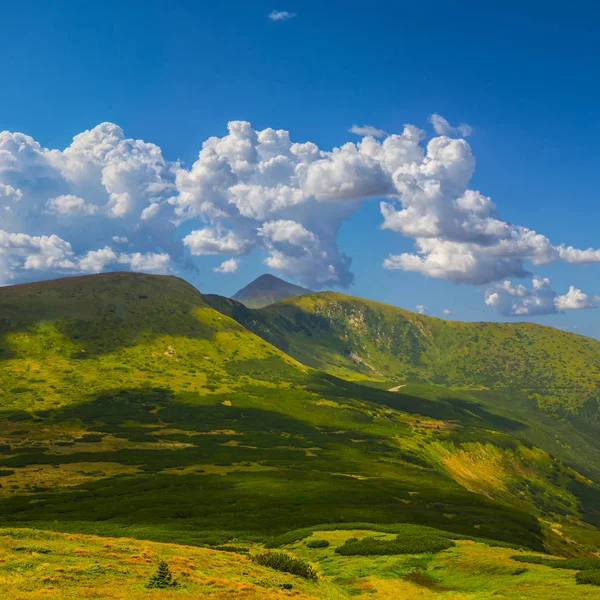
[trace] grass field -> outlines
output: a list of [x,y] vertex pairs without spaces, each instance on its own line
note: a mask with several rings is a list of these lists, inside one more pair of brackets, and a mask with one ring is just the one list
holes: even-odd
[[[379,600],[452,598],[458,600],[482,600],[495,598],[545,600],[600,599],[600,587],[576,583],[577,570],[522,563],[511,558],[515,551],[472,541],[457,540],[452,548],[432,554],[373,556],[341,556],[334,551],[353,537],[375,536],[384,541],[395,536],[367,530],[317,531],[312,536],[284,547],[283,552],[313,566],[318,576],[316,581],[274,570],[251,561],[246,554],[165,543],[158,543],[119,537],[103,537],[22,529],[0,529],[0,584],[5,600],[44,598],[78,600],[84,598],[162,599],[173,598],[243,599],[248,600],[294,598],[320,600],[337,600],[359,597]],[[146,587],[160,560],[166,561],[177,585],[168,589],[150,589]],[[327,548],[309,548],[310,540],[329,541]],[[261,548],[255,544],[247,548],[250,554],[261,553]]]

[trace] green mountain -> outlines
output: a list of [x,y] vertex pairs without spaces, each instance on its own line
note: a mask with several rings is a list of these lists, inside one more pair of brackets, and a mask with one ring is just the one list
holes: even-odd
[[[311,536],[328,538],[334,547],[350,543],[342,552],[396,552],[400,546],[370,542],[355,549],[346,538],[378,535],[384,540],[398,535],[415,554],[471,545],[511,574],[509,556],[489,549],[506,545],[562,555],[591,557],[600,550],[600,447],[593,419],[580,419],[587,407],[577,394],[590,389],[597,364],[596,342],[545,327],[449,323],[339,294],[309,294],[254,311],[235,301],[201,293],[175,277],[115,273],[0,288],[0,527],[26,527],[197,545],[278,547],[304,557],[298,542]],[[357,593],[355,577],[341,575],[337,553],[323,570],[340,599]],[[580,382],[571,404],[556,394],[560,414],[541,401],[558,382]],[[496,368],[512,356],[512,378],[506,384]],[[405,566],[423,572],[426,561]],[[548,361],[546,378],[536,360]],[[575,367],[585,373],[575,380]]]
[[384,304],[331,292],[322,292],[291,298],[256,311],[251,311],[219,296],[205,296],[208,302],[304,364],[337,375],[354,379],[433,383],[468,390],[517,391],[550,412],[560,416],[581,416],[586,422],[599,424],[598,401],[600,397],[600,341],[531,323],[472,323],[448,321],[422,315]]
[[270,274],[263,274],[235,294],[232,298],[243,304],[249,308],[261,308],[278,301],[282,300],[295,296],[300,296],[311,292],[306,288],[292,284]]

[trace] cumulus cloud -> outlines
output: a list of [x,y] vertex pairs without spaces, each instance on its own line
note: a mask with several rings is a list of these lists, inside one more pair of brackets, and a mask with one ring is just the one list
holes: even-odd
[[566,294],[560,296],[552,289],[550,280],[536,275],[532,280],[532,289],[520,284],[514,285],[507,280],[489,287],[485,290],[485,303],[494,308],[501,314],[505,316],[529,316],[553,314],[567,310],[572,310],[596,308],[596,301],[572,285]]
[[383,227],[414,239],[415,251],[389,256],[383,262],[384,268],[405,270],[458,283],[477,285],[486,284],[512,277],[526,277],[531,275],[530,265],[540,265],[560,260],[571,263],[594,262],[600,260],[600,250],[579,250],[573,247],[555,246],[546,236],[528,228],[502,220],[492,199],[468,186],[475,169],[475,161],[469,144],[463,139],[455,139],[442,135],[429,141],[420,159],[412,151],[410,159],[398,164],[392,176],[398,196],[381,202]]
[[286,11],[273,10],[267,17],[272,21],[284,21],[289,20],[295,18],[296,14]]
[[430,116],[429,120],[433,127],[435,132],[439,135],[456,136],[469,137],[472,133],[472,126],[465,124],[461,124],[455,127],[451,126],[449,122],[442,116],[434,113]]
[[239,264],[239,260],[235,259],[236,258],[232,258],[222,262],[218,267],[213,268],[213,272],[224,273],[234,273],[238,270]]
[[453,314],[451,310],[447,309],[444,309],[443,312],[443,314],[447,316],[451,316]]
[[574,286],[570,286],[568,291],[566,294],[559,296],[555,299],[555,304],[558,310],[562,311],[567,310],[572,310],[596,308],[599,298],[596,296],[592,298]]
[[49,199],[46,203],[46,212],[50,214],[62,215],[66,216],[75,214],[84,215],[94,215],[98,210],[97,206],[88,204],[80,197],[71,194],[67,194]]
[[354,124],[349,130],[350,132],[363,137],[368,136],[379,138],[385,137],[389,134],[383,130],[370,125],[365,125],[361,126]]
[[239,237],[234,231],[228,230],[224,230],[220,227],[205,227],[205,228],[193,231],[184,238],[183,242],[190,250],[192,254],[196,256],[203,255],[226,254],[244,254],[249,246],[249,242]]
[[[3,243],[0,247],[0,282],[15,282],[41,278],[61,273],[94,272],[104,252],[102,263],[108,268],[135,268],[165,271],[165,255],[179,261],[183,259],[183,245],[174,238],[175,227],[169,216],[174,212],[168,201],[175,192],[175,167],[165,161],[158,147],[139,140],[127,139],[119,127],[110,123],[105,123],[79,134],[65,150],[45,149],[31,137],[20,133],[0,132],[0,227],[3,232]],[[111,249],[116,239],[129,238],[134,252],[124,257]],[[141,218],[142,213],[154,203],[162,207],[144,222]],[[111,264],[108,260],[107,247],[117,256]],[[99,252],[96,258],[88,252]]]
[[[205,255],[244,256],[255,252],[261,254],[268,266],[315,289],[352,284],[351,259],[338,248],[338,230],[370,199],[379,198],[384,228],[414,240],[414,251],[387,256],[382,266],[479,286],[531,274],[531,267],[559,260],[572,264],[600,262],[600,250],[553,244],[546,236],[529,228],[503,220],[493,199],[469,187],[476,163],[468,142],[443,133],[425,142],[425,132],[411,125],[377,140],[375,129],[356,128],[362,139],[326,151],[310,141],[294,141],[287,130],[269,128],[258,130],[246,121],[231,121],[225,135],[207,138],[192,166],[166,160],[157,145],[130,138],[115,124],[105,123],[77,135],[65,150],[44,148],[32,138],[20,133],[0,132],[0,281],[21,281],[64,272],[95,272],[101,269],[177,270],[192,266]],[[436,118],[438,128],[447,126]]]
[[419,305],[416,306],[416,310],[418,314],[424,315],[427,314],[428,309],[424,306],[419,304]]
[[560,257],[566,262],[572,264],[585,264],[600,263],[600,249],[595,249],[589,248],[585,250],[577,249],[571,246],[566,247],[565,245],[561,245],[557,249]]

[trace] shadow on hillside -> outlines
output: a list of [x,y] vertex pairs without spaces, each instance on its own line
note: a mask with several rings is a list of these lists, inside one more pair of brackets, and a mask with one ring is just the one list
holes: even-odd
[[528,426],[521,421],[493,413],[486,409],[482,404],[464,399],[445,397],[439,400],[431,400],[398,392],[391,392],[341,379],[325,373],[313,376],[309,388],[328,396],[352,398],[366,400],[400,410],[442,420],[457,421],[466,426],[487,427],[506,432],[516,432],[524,429]]
[[83,360],[163,335],[184,336],[211,340],[215,333],[212,327],[200,321],[193,313],[194,309],[205,306],[199,293],[190,285],[176,278],[152,276],[128,273],[113,273],[94,277],[77,277],[4,288],[0,288],[0,361],[16,356],[15,348],[19,343],[9,338],[26,332],[34,334],[34,339],[27,344],[26,352],[37,351],[43,353],[52,350],[69,357]]
[[[112,435],[138,444],[133,447],[78,451],[76,447],[68,452],[37,451],[17,452],[0,460],[0,468],[8,469],[37,464],[40,468],[71,464],[99,478],[61,491],[33,489],[30,493],[0,500],[0,523],[50,524],[56,520],[71,528],[100,522],[117,536],[122,525],[142,525],[156,528],[157,536],[172,532],[171,541],[194,541],[188,536],[204,531],[239,531],[262,538],[294,529],[324,523],[355,522],[395,523],[409,522],[541,548],[540,528],[536,518],[465,489],[447,476],[432,469],[399,464],[396,476],[371,477],[380,458],[397,454],[383,439],[363,435],[363,444],[356,444],[357,432],[348,430],[345,435],[324,431],[301,420],[273,411],[223,404],[215,394],[210,403],[192,394],[182,395],[158,388],[154,389],[109,391],[77,406],[34,414],[36,421],[44,417],[46,425],[72,423],[98,435],[92,441],[101,445],[102,435]],[[108,462],[139,468],[139,473],[104,477],[103,470]],[[222,473],[202,472],[206,464],[224,468]],[[241,464],[246,470],[227,469]],[[147,445],[161,441],[172,445]],[[342,475],[356,472],[360,477]]]

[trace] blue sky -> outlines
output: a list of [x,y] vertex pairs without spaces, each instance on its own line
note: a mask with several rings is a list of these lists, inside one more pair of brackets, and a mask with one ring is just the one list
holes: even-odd
[[[123,129],[124,139],[143,140],[159,147],[169,173],[157,175],[155,161],[150,169],[163,185],[180,187],[172,173],[175,160],[190,173],[204,142],[212,136],[226,137],[228,121],[249,121],[256,132],[270,128],[289,131],[292,142],[314,142],[322,152],[362,138],[348,131],[353,124],[373,126],[389,133],[402,134],[405,123],[424,130],[423,148],[436,134],[428,118],[433,114],[443,115],[451,125],[469,124],[474,130],[467,140],[477,164],[467,187],[492,199],[501,221],[543,234],[555,248],[598,249],[597,140],[600,134],[598,9],[591,3],[517,2],[408,3],[386,2],[140,2],[122,2],[38,2],[4,5],[0,14],[5,25],[0,43],[4,88],[0,98],[0,130],[25,133],[45,148],[64,150],[76,135],[107,121]],[[249,241],[249,220],[209,216],[197,207],[203,198],[196,188],[177,228],[166,228],[169,190],[159,194],[160,222],[151,231],[126,215],[103,217],[98,189],[103,177],[81,160],[69,163],[50,157],[55,172],[32,159],[0,170],[0,184],[11,187],[11,215],[0,213],[0,229],[12,235],[1,266],[5,284],[104,268],[169,268],[190,280],[203,291],[230,294],[266,269],[302,283],[331,263],[336,272],[352,271],[355,281],[346,291],[412,309],[421,304],[437,317],[447,308],[456,319],[527,319],[600,337],[599,311],[587,308],[600,293],[600,261],[547,258],[535,265],[526,256],[524,270],[551,280],[551,284],[501,273],[482,283],[481,277],[458,277],[382,267],[386,257],[415,253],[415,236],[405,234],[412,224],[382,230],[381,195],[360,199],[343,197],[333,208],[321,199],[318,181],[309,190],[319,201],[307,201],[305,212],[278,214],[253,224],[288,223]],[[131,198],[141,187],[139,170],[132,177],[121,156],[109,206],[135,205],[140,212],[154,197]],[[198,255],[190,256],[190,244],[176,257],[181,240],[194,231],[217,226],[221,236],[233,232],[223,254],[210,254],[218,244],[204,235]],[[53,259],[49,262],[36,241],[16,247],[15,233],[36,237],[56,235],[62,243],[51,241]],[[361,170],[352,172],[356,185],[379,191],[386,184]],[[239,261],[236,273],[216,273],[212,269],[232,258]],[[315,256],[327,253],[325,264],[307,263],[308,245]],[[267,16],[275,9],[295,15],[275,22]],[[103,258],[85,253],[109,247],[114,254]],[[103,237],[129,238],[123,249]],[[154,257],[166,252],[172,256],[168,266]],[[587,297],[566,296],[571,285]],[[184,176],[189,191],[198,180]],[[343,264],[342,253],[352,258],[351,268]],[[99,138],[114,138],[115,132],[104,130]],[[290,245],[284,238],[293,234],[299,243]],[[455,202],[451,191],[442,201]],[[401,211],[400,199],[390,200]],[[192,261],[198,271],[186,269]]]

